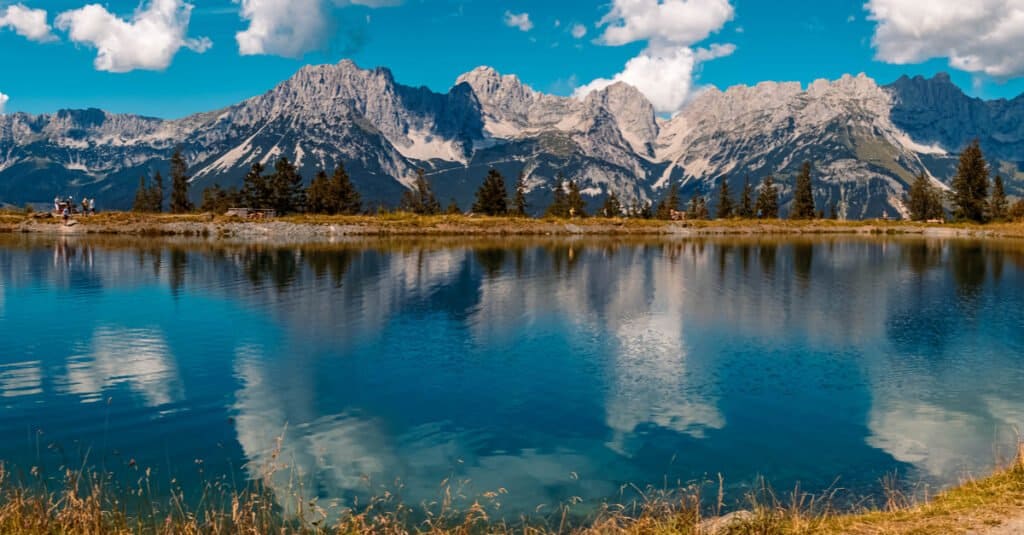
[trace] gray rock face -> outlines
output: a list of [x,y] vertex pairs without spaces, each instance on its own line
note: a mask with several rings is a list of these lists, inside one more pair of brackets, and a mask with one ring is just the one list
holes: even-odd
[[1024,97],[1009,101],[984,101],[968,98],[946,78],[904,78],[885,88],[863,76],[816,82],[805,89],[800,84],[766,82],[755,86],[705,91],[673,118],[657,118],[650,102],[636,89],[620,82],[580,99],[548,95],[484,66],[462,75],[446,94],[398,84],[388,69],[361,69],[348,60],[338,64],[306,67],[269,92],[224,109],[171,121],[92,110],[68,110],[37,116],[18,113],[0,116],[0,202],[20,204],[68,194],[98,197],[102,207],[128,208],[140,175],[166,170],[169,153],[180,146],[190,163],[195,197],[209,184],[237,185],[254,162],[269,165],[282,156],[297,162],[305,177],[344,162],[369,204],[393,205],[420,167],[425,169],[439,196],[467,207],[489,166],[499,169],[510,181],[521,172],[528,178],[530,210],[539,214],[547,204],[558,174],[577,180],[594,208],[613,190],[628,204],[658,201],[672,182],[682,186],[683,196],[705,195],[714,206],[723,179],[738,192],[748,174],[754,183],[773,173],[788,204],[793,177],[804,160],[815,166],[815,195],[819,208],[853,218],[905,213],[901,200],[913,175],[927,171],[941,182],[950,180],[956,151],[977,136],[1016,192],[1018,163],[1024,160]]

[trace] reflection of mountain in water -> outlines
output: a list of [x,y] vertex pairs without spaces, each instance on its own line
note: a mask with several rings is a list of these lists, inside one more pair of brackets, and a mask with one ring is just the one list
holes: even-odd
[[[0,396],[19,401],[58,391],[89,402],[121,388],[147,407],[187,406],[200,384],[230,405],[232,433],[256,478],[280,446],[278,485],[299,474],[321,495],[344,498],[373,492],[400,477],[409,503],[437,498],[441,479],[472,480],[472,494],[506,487],[505,507],[517,511],[578,496],[596,499],[614,495],[622,482],[658,482],[668,471],[684,480],[719,470],[739,480],[760,473],[827,485],[839,474],[847,486],[871,485],[889,468],[912,468],[924,477],[949,483],[965,468],[985,469],[1014,426],[1024,425],[1022,347],[1024,256],[1003,245],[911,240],[691,241],[627,244],[610,241],[442,245],[380,242],[367,247],[277,248],[267,246],[118,248],[66,241],[47,250],[0,248],[0,313],[9,322],[12,302],[24,302],[26,288],[47,287],[33,310],[67,310],[75,320],[64,340],[48,340],[44,326],[21,325],[19,335],[44,341],[32,352],[5,332],[0,350],[15,358],[0,362]],[[224,376],[214,387],[204,381],[213,366]],[[147,307],[123,313],[129,301]]]

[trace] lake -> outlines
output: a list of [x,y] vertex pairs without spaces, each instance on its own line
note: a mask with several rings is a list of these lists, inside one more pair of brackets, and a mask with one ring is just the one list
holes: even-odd
[[501,489],[501,510],[510,517],[580,500],[578,508],[634,499],[638,488],[671,488],[722,477],[732,505],[762,476],[784,493],[798,485],[811,493],[837,489],[851,500],[881,496],[881,479],[895,473],[911,490],[936,489],[985,472],[1013,453],[1024,412],[1024,243],[900,238],[629,240],[606,239],[382,240],[295,247],[131,239],[55,239],[11,235],[0,238],[0,459],[17,471],[60,475],[61,467],[91,466],[131,479],[141,466],[150,469],[154,481],[190,489],[216,477],[237,484],[266,475],[276,489],[301,482],[308,494],[347,503],[394,489],[411,505],[438,498],[442,484],[455,485],[467,499]]

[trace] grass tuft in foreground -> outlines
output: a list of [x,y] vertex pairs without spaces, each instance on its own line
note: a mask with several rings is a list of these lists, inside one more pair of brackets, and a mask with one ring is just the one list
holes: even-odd
[[[269,490],[270,474],[239,492],[217,483],[206,486],[197,506],[187,507],[181,491],[157,502],[151,499],[149,473],[144,471],[130,488],[118,488],[106,476],[66,470],[60,490],[49,490],[43,479],[33,472],[30,483],[16,482],[0,464],[0,533],[12,535],[87,534],[339,534],[403,534],[410,533],[466,535],[480,533],[543,535],[557,533],[585,535],[698,534],[840,534],[907,534],[982,533],[1009,520],[1024,518],[1024,445],[1016,461],[986,479],[970,480],[923,503],[899,493],[891,481],[883,482],[887,498],[885,509],[841,512],[833,508],[833,493],[815,497],[796,490],[780,498],[766,483],[750,493],[742,511],[718,517],[722,507],[721,480],[710,518],[701,515],[708,509],[698,486],[675,492],[660,492],[630,506],[606,506],[582,523],[570,523],[567,506],[546,519],[521,519],[515,524],[492,521],[489,510],[500,493],[489,493],[463,510],[453,509],[453,489],[444,486],[439,501],[414,509],[397,502],[397,497],[387,494],[355,509],[327,506],[302,497],[301,486],[284,500]],[[282,515],[282,507],[295,513]]]

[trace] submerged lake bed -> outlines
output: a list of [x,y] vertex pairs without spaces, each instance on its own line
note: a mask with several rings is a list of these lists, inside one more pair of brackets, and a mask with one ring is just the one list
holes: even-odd
[[273,468],[272,487],[302,482],[315,496],[349,502],[398,488],[408,504],[438,499],[441,482],[455,482],[467,499],[501,489],[502,510],[511,517],[581,500],[580,508],[635,498],[633,488],[672,488],[723,476],[729,501],[736,504],[762,475],[778,489],[840,490],[853,499],[882,496],[881,480],[895,473],[911,487],[938,489],[986,472],[1014,451],[1024,415],[1024,243],[910,238],[573,239],[365,240],[318,246],[226,245],[197,241],[33,237],[0,236],[0,460],[25,472],[86,465],[125,475],[145,466],[160,480],[196,489],[212,477],[243,483]]

